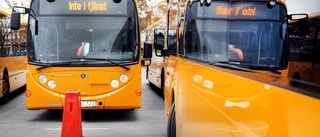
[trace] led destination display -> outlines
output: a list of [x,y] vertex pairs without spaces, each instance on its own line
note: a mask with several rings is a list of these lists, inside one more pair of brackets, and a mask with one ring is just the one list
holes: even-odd
[[255,3],[249,2],[251,3],[241,2],[223,2],[219,1],[221,2],[212,2],[210,6],[202,6],[198,5],[197,16],[199,18],[210,18],[241,19],[264,19],[275,20],[279,20],[279,16],[275,16],[273,15],[278,15],[280,14],[280,10],[279,5],[276,5],[276,6],[272,8],[268,8],[266,3],[258,3],[260,2]]
[[71,0],[67,1],[61,0],[57,0],[53,2],[44,1],[40,1],[40,15],[54,15],[52,14],[59,15],[70,15],[74,14],[81,15],[127,15],[127,0],[123,0],[119,3],[116,3],[112,0],[93,0],[95,1],[87,0]]

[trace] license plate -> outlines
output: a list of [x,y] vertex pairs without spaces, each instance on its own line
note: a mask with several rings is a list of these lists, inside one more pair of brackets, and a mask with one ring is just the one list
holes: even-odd
[[96,106],[96,102],[94,101],[81,101],[81,107],[95,107]]

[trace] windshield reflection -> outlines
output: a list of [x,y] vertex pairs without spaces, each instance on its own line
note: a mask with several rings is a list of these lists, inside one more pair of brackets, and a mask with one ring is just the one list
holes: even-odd
[[110,59],[120,61],[137,61],[137,54],[139,47],[133,43],[135,43],[135,27],[132,18],[123,16],[117,17],[96,17],[80,16],[78,17],[43,17],[37,18],[39,22],[39,34],[34,41],[34,50],[30,50],[31,54],[30,55],[31,61],[47,63],[53,63],[74,60],[75,57],[87,58],[93,58]]
[[[222,62],[242,66],[262,68],[283,69],[287,64],[285,63],[288,43],[287,34],[287,29],[286,12],[284,6],[278,5],[272,8],[267,8],[265,3],[258,3],[220,2],[220,1],[208,6],[200,6],[199,3],[193,3],[193,6],[189,5],[186,14],[186,21],[184,24],[183,38],[180,47],[180,53],[185,57],[186,57],[206,62]],[[222,16],[220,12],[221,5],[228,7],[246,10],[251,8],[254,9],[260,9],[253,14],[249,18],[247,14],[238,15],[235,11],[229,14],[225,13]]]

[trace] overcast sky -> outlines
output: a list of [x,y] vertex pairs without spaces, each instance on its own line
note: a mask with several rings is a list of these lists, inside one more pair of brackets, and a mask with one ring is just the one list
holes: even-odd
[[286,0],[287,5],[288,9],[288,13],[290,14],[299,13],[308,13],[306,14],[318,12],[320,11],[320,0]]

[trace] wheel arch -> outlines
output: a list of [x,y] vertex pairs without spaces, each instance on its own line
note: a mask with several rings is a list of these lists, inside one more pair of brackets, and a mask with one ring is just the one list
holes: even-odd
[[[10,77],[8,71],[7,67],[4,67],[3,72],[1,75],[2,75],[2,79],[4,79],[4,74],[7,74],[8,78],[9,78]],[[9,79],[8,79],[8,82],[10,82]]]

